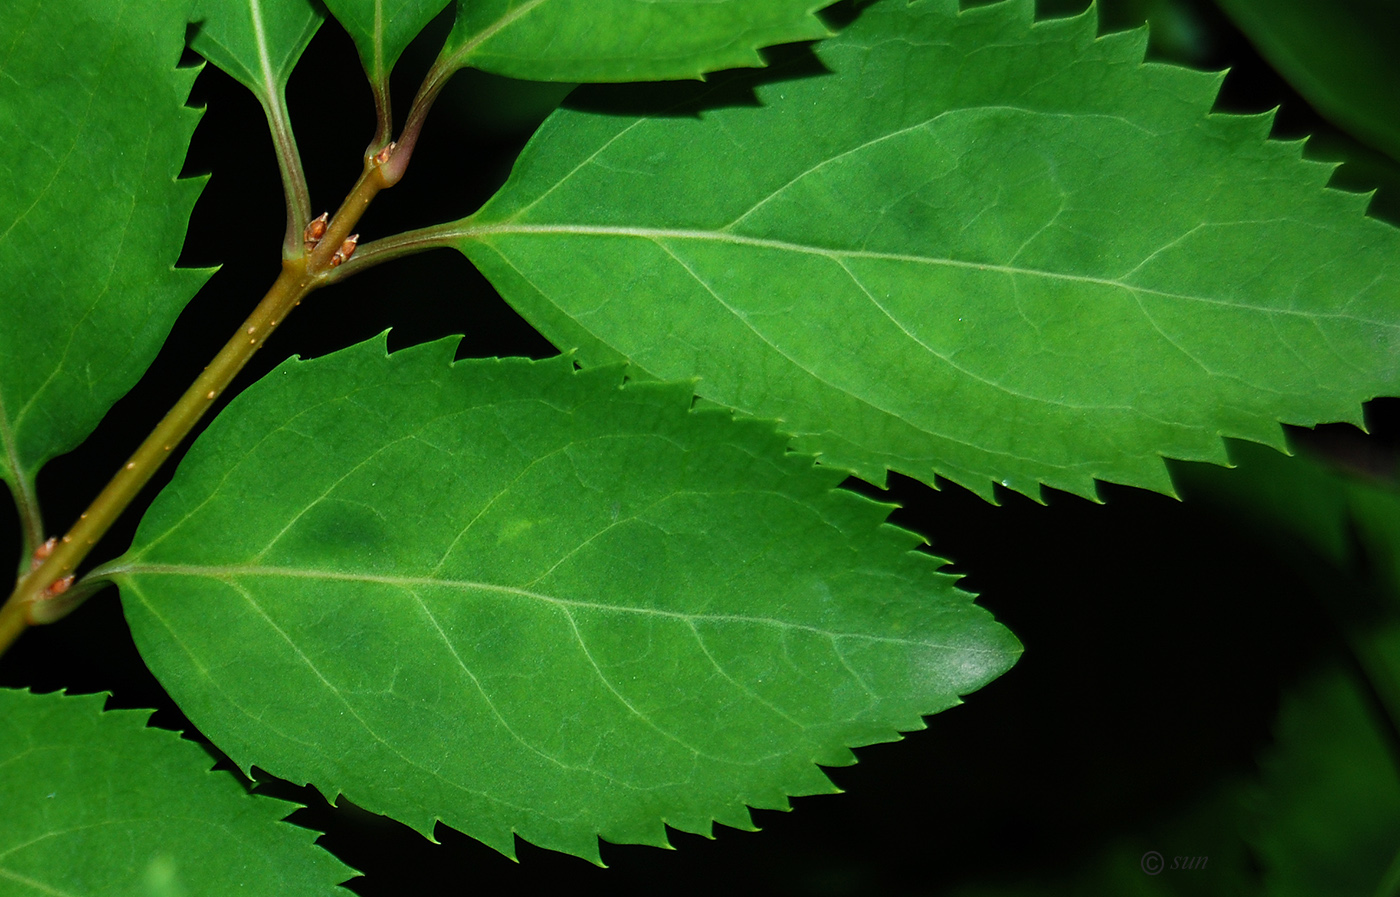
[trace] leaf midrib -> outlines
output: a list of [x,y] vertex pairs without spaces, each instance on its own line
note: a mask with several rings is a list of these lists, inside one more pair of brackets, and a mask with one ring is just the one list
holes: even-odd
[[373,79],[377,81],[383,81],[388,74],[385,70],[383,49],[384,43],[383,0],[375,0],[374,7],[373,42],[374,65]]
[[0,876],[15,882],[20,885],[33,889],[35,892],[53,897],[78,897],[76,895],[54,888],[36,880],[4,868],[0,866]]
[[266,40],[266,34],[261,11],[260,0],[249,0],[250,11],[263,77],[264,86],[269,104],[274,101],[278,93],[274,80],[269,53]]
[[164,575],[206,577],[230,583],[238,577],[280,577],[341,582],[382,584],[409,589],[420,587],[483,591],[531,599],[560,607],[567,612],[576,609],[660,617],[692,624],[696,622],[762,625],[817,634],[833,640],[848,639],[930,648],[992,654],[1001,653],[995,650],[943,644],[916,639],[832,631],[813,626],[778,619],[730,614],[694,614],[650,608],[615,605],[559,597],[516,587],[485,582],[421,576],[403,576],[268,566],[220,565],[197,565],[133,563],[100,568],[92,575],[113,579],[144,575]]
[[[713,242],[821,256],[836,261],[843,259],[866,259],[901,262],[997,273],[1114,288],[1139,294],[1200,303],[1244,311],[1301,318],[1306,320],[1333,319],[1361,323],[1388,329],[1400,329],[1399,324],[1341,313],[1262,307],[1206,296],[1171,291],[1133,284],[1112,278],[1074,274],[1021,266],[968,261],[951,258],[869,250],[837,249],[775,239],[754,237],[717,230],[574,224],[472,224],[468,218],[462,226],[440,231],[442,236],[450,240],[471,240],[488,243],[490,237],[522,235],[620,236],[648,240],[659,244],[665,240],[687,240]],[[1211,222],[1216,226],[1248,222]]]
[[0,385],[0,444],[3,448],[5,459],[5,464],[16,481],[15,488],[23,490],[23,483],[27,480],[20,459],[13,429],[7,413],[3,393],[3,385]]
[[475,50],[504,30],[546,2],[548,0],[529,0],[525,4],[510,11],[472,37],[453,53],[449,59],[450,67],[460,68]]

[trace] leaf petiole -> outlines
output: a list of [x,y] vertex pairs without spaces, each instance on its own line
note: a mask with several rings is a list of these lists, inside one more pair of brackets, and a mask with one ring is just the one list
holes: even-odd
[[287,223],[284,239],[283,254],[285,259],[296,258],[301,252],[300,234],[311,217],[309,191],[303,166],[292,129],[285,102],[279,94],[274,94],[264,106],[275,148],[285,195]]
[[44,541],[44,527],[41,509],[36,496],[33,482],[21,472],[16,474],[15,487],[12,492],[18,514],[22,523],[22,548],[20,564],[18,571],[21,575],[29,569],[31,553]]
[[[457,69],[450,64],[444,64],[444,59],[440,56],[425,77],[414,99],[404,126],[396,143],[392,155],[382,166],[380,170],[389,187],[401,179],[408,165],[426,119],[436,99]],[[388,114],[387,94],[382,114]],[[375,88],[377,108],[379,104],[378,88]],[[379,130],[384,131],[383,120]]]
[[438,248],[453,247],[456,239],[460,238],[460,220],[413,230],[370,242],[359,246],[353,258],[326,275],[326,284],[334,283],[379,264]]

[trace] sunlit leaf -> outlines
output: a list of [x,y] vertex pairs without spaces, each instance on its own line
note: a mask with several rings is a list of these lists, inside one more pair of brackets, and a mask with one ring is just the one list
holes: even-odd
[[474,216],[443,228],[531,323],[590,365],[626,359],[661,379],[698,377],[701,396],[765,417],[797,434],[796,447],[880,483],[887,468],[929,481],[938,473],[990,497],[994,481],[1034,496],[1041,483],[1092,496],[1095,478],[1170,491],[1161,456],[1224,462],[1223,434],[1281,446],[1280,422],[1359,421],[1361,401],[1400,388],[1400,231],[1363,216],[1365,198],[1324,189],[1332,167],[1300,160],[1301,145],[1267,140],[1270,117],[1209,114],[1221,76],[1142,63],[1143,32],[1096,37],[1093,14],[1031,24],[1032,2],[1017,0],[958,12],[955,0],[886,0],[815,51],[833,74],[802,78],[780,68],[669,94],[651,115],[619,114],[606,88],[584,93],[544,124],[499,194]]
[[683,831],[709,832],[713,821],[751,828],[746,806],[785,808],[787,796],[834,790],[815,764],[848,765],[849,747],[894,739],[1010,667],[1020,646],[944,574],[911,533],[881,524],[889,508],[836,487],[843,475],[788,453],[770,426],[713,409],[692,411],[688,384],[623,384],[618,368],[574,372],[568,359],[451,362],[451,340],[387,355],[378,339],[315,361],[286,363],[234,401],[199,441],[143,522],[130,553],[102,571],[119,583],[134,638],[154,672],[200,729],[234,759],[400,819],[427,834],[438,819],[510,854],[514,832],[540,845],[598,859],[597,835],[616,842],[666,843],[663,822]]
[[0,893],[22,897],[154,897],[158,895],[278,895],[284,897],[348,894],[335,886],[354,872],[313,844],[316,833],[281,822],[297,805],[250,793],[228,772],[210,772],[213,761],[201,748],[171,732],[144,726],[150,711],[119,710],[103,712],[104,696],[38,695],[3,688],[0,699]]

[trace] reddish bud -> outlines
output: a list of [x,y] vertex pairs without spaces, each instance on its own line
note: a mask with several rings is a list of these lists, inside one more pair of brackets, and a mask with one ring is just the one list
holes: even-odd
[[44,594],[46,598],[53,598],[63,594],[71,586],[74,581],[74,576],[70,574],[52,583],[45,589]]
[[391,142],[374,156],[372,160],[376,166],[383,166],[392,156],[396,148],[396,142]]
[[57,544],[57,538],[51,537],[33,551],[30,568],[31,571],[38,568],[52,553]]
[[348,260],[354,254],[358,241],[358,234],[353,234],[344,241],[331,258],[329,266],[333,268]]
[[326,232],[328,225],[328,213],[323,213],[308,223],[304,231],[304,241],[306,253],[312,251],[320,241]]

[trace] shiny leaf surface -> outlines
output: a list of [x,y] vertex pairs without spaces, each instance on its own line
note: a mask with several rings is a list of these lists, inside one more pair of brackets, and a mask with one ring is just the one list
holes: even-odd
[[787,796],[833,790],[817,766],[853,763],[848,747],[894,739],[1010,667],[1020,644],[962,593],[911,533],[881,524],[889,508],[836,488],[843,476],[790,453],[768,425],[716,410],[692,411],[689,385],[623,384],[618,368],[574,372],[570,360],[451,362],[451,340],[387,355],[379,339],[311,362],[288,362],[234,401],[199,441],[144,520],[129,556],[104,569],[118,584],[137,645],[154,672],[200,729],[233,758],[393,816],[428,834],[438,819],[510,854],[515,833],[540,845],[598,860],[597,840],[665,844],[664,825],[708,833],[713,820],[749,829],[749,806],[785,808]]
[[1300,144],[1268,141],[1269,118],[1209,114],[1220,77],[1142,61],[1143,32],[1096,37],[1093,14],[1032,24],[1033,3],[1016,0],[959,12],[953,0],[877,3],[816,52],[834,74],[800,78],[779,69],[668,95],[651,115],[610,114],[607,93],[584,94],[546,121],[499,194],[473,217],[443,229],[532,324],[590,365],[627,359],[660,379],[698,377],[702,397],[784,423],[800,449],[880,483],[887,468],[929,481],[938,473],[990,498],[994,482],[1035,496],[1041,484],[1092,496],[1095,478],[1170,491],[1161,456],[1224,462],[1223,434],[1281,446],[1280,422],[1359,421],[1361,401],[1400,389],[1400,231],[1363,216],[1365,198],[1324,189],[1332,168],[1300,159]]

